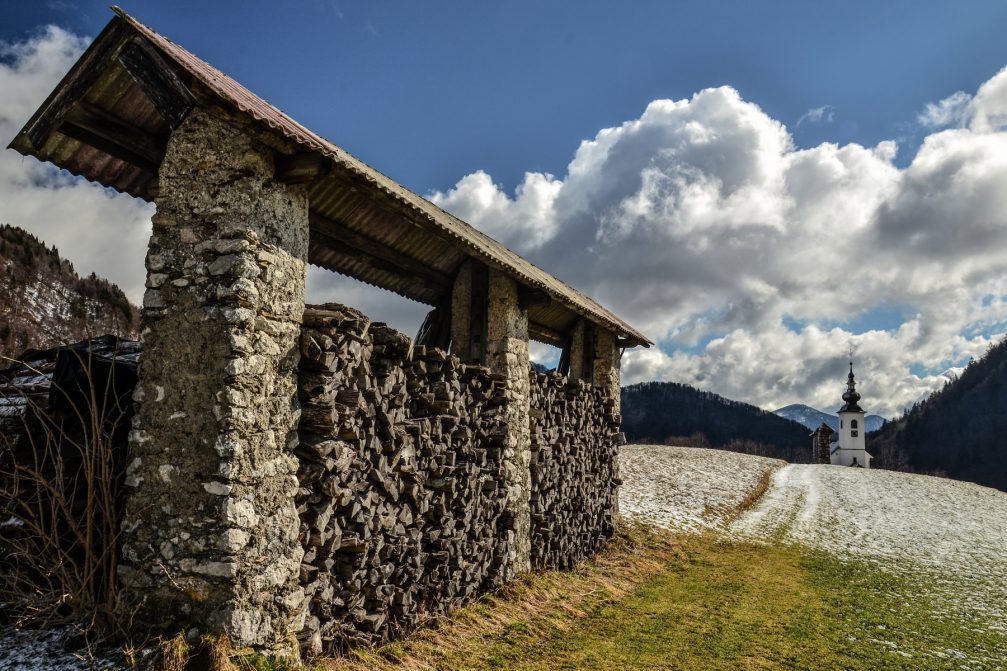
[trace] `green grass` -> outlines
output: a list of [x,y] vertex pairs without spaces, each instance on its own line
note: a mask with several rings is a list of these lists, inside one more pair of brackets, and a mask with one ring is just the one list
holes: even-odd
[[603,669],[611,671],[638,669],[948,669],[956,666],[954,657],[936,657],[933,653],[955,649],[981,668],[1000,668],[1007,660],[1003,637],[981,627],[969,628],[950,614],[939,615],[941,605],[904,599],[913,587],[900,579],[859,563],[843,562],[824,555],[807,555],[797,548],[710,543],[695,547],[688,560],[647,582],[628,598],[599,609],[565,636],[539,640],[502,640],[494,644],[491,659],[510,669]]
[[[1007,641],[983,622],[924,597],[908,580],[859,563],[791,547],[724,543],[707,538],[681,539],[678,553],[664,555],[662,564],[621,594],[592,594],[572,609],[562,598],[544,601],[539,598],[534,577],[525,589],[504,599],[509,613],[479,625],[499,604],[479,604],[461,615],[466,626],[443,628],[399,643],[395,655],[379,666],[366,654],[355,663],[336,663],[328,668],[437,669],[513,669],[517,670],[592,669],[615,671],[642,669],[864,669],[902,669],[1003,668],[1007,665]],[[535,608],[522,608],[521,599],[534,600]],[[555,595],[557,584],[553,576],[550,588]]]

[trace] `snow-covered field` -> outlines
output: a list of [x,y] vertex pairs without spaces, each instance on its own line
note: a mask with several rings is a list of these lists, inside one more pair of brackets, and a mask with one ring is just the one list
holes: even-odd
[[[670,529],[691,532],[711,530],[727,539],[763,543],[793,543],[878,567],[889,575],[898,575],[904,592],[892,597],[914,603],[929,603],[934,615],[958,628],[991,632],[1007,641],[1007,493],[965,482],[879,470],[854,469],[823,465],[785,465],[778,461],[713,450],[651,446],[627,446],[622,453],[623,486],[620,501],[622,514],[642,518]],[[1007,668],[999,654],[970,657],[956,650],[901,650],[892,640],[868,639],[891,648],[897,655],[946,660],[951,668]],[[772,474],[768,489],[752,507],[738,515],[733,514],[768,470]]]
[[620,492],[620,510],[623,515],[641,518],[659,526],[677,531],[698,532],[708,529],[722,529],[734,516],[747,497],[760,483],[765,476],[784,465],[783,461],[711,449],[646,445],[627,445],[620,452],[620,471],[623,482]]
[[1007,633],[1007,493],[969,483],[940,478],[886,471],[812,465],[789,465],[775,472],[768,492],[730,526],[729,534],[736,538],[759,541],[794,542],[842,556],[878,564],[890,572],[907,573],[919,578],[918,587],[939,599],[953,599],[961,609],[980,614]]

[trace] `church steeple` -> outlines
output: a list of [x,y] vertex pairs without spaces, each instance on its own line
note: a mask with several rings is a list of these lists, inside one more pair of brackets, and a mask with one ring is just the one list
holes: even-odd
[[851,352],[851,358],[846,390],[842,395],[844,405],[838,410],[839,426],[839,434],[837,445],[830,453],[830,463],[836,465],[870,468],[871,455],[866,451],[866,428],[864,411],[860,406],[861,394],[857,392]]
[[864,412],[858,403],[862,396],[856,391],[855,384],[855,379],[853,369],[853,362],[850,360],[850,370],[847,383],[847,390],[843,393],[842,398],[845,404],[840,408],[839,412]]

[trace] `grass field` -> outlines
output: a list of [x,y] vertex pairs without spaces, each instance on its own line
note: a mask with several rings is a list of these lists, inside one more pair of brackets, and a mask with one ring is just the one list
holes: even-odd
[[627,529],[597,561],[573,573],[534,575],[501,596],[489,597],[462,611],[439,628],[372,652],[358,653],[355,659],[328,662],[327,669],[510,669],[543,671],[549,669],[900,669],[1003,668],[1007,655],[1004,636],[979,623],[963,622],[956,613],[943,612],[940,604],[903,597],[913,589],[904,579],[855,562],[790,546],[722,542],[711,536],[679,536],[636,525]]

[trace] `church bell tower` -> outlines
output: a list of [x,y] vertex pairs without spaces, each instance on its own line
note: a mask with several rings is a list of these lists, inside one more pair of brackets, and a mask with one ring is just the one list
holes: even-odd
[[860,394],[856,391],[853,364],[851,360],[846,390],[841,397],[845,404],[837,411],[840,422],[838,442],[831,454],[831,464],[838,465],[869,468],[872,457],[866,450],[865,436],[866,431],[864,410],[859,406]]

